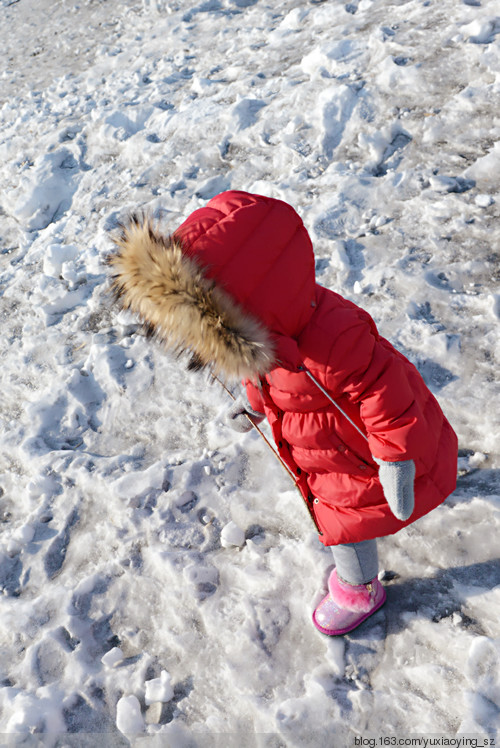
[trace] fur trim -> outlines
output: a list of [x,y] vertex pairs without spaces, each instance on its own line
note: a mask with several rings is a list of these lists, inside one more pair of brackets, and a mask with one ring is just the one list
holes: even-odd
[[371,609],[373,602],[372,585],[351,585],[345,582],[337,576],[336,569],[334,569],[329,577],[328,584],[329,591],[334,601],[339,607],[358,612],[367,612]]
[[133,216],[127,225],[122,226],[121,235],[114,239],[116,250],[107,260],[112,276],[112,290],[121,307],[136,313],[145,325],[148,333],[179,353],[189,352],[192,356],[188,368],[197,370],[208,368],[215,374],[221,373],[229,377],[254,379],[272,369],[274,358],[273,346],[267,331],[211,279],[207,278],[203,269],[193,257],[188,257],[179,241],[174,236],[164,237],[156,231],[150,218]]

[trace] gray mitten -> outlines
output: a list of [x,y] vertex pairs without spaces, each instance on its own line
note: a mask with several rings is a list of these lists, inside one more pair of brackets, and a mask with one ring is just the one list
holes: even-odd
[[384,495],[393,514],[400,520],[405,520],[409,518],[413,512],[414,508],[414,490],[415,464],[413,460],[407,460],[396,462],[386,462],[376,458],[373,458],[379,466],[379,479],[383,489]]
[[225,414],[225,419],[228,425],[234,430],[241,433],[249,432],[252,428],[252,423],[257,424],[261,422],[264,418],[264,414],[254,410],[249,403],[245,395],[239,395]]

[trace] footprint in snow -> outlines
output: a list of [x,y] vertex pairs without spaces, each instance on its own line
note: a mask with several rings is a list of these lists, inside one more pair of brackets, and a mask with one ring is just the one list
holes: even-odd
[[281,636],[283,631],[289,622],[291,617],[289,608],[282,604],[273,600],[262,599],[255,602],[253,611],[254,615],[254,623],[256,630],[258,640],[265,652],[270,656],[273,649],[277,644]]
[[[387,146],[379,162],[372,168],[372,172],[375,177],[381,177],[386,175],[388,171],[393,171],[397,169],[403,157],[402,152],[412,140],[411,136],[407,133],[403,132],[399,132]],[[400,62],[397,64],[403,64]]]
[[487,637],[483,636],[475,639],[472,644],[469,651],[467,663],[467,673],[472,682],[481,689],[489,691],[496,684],[499,697],[500,695],[500,681],[499,676],[500,654],[492,640]]
[[474,722],[485,727],[498,721],[500,710],[500,649],[498,643],[482,635],[474,640],[469,650],[466,670],[471,686],[471,691],[465,694],[465,704],[469,709]]
[[51,543],[45,555],[44,562],[44,567],[48,578],[52,579],[61,571],[66,555],[67,549],[70,543],[72,530],[77,523],[79,519],[78,511],[75,507],[70,514],[63,528]]
[[215,593],[219,583],[219,576],[216,568],[209,565],[194,564],[184,568],[183,575],[186,580],[190,585],[196,598],[201,601]]
[[18,555],[11,557],[5,553],[0,553],[0,593],[9,596],[16,596],[19,594],[21,585],[21,577],[23,570],[23,566],[21,560]]

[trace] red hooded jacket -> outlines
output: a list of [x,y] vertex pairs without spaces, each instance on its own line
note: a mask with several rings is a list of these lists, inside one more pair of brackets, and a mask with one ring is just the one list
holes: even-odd
[[[313,250],[309,236],[295,209],[280,200],[231,190],[214,198],[204,207],[194,212],[173,235],[184,255],[194,262],[211,284],[235,301],[244,314],[257,321],[269,336],[266,366],[245,369],[248,398],[253,408],[266,414],[280,455],[292,471],[325,545],[360,541],[394,533],[439,505],[456,488],[457,440],[438,403],[425,384],[417,369],[379,334],[371,316],[356,305],[316,283]],[[378,467],[373,458],[389,461],[415,460],[415,512],[404,522],[392,515],[378,478]],[[365,435],[365,439],[306,374],[308,370]],[[148,312],[130,303],[148,320]],[[267,344],[258,342],[259,350]]]

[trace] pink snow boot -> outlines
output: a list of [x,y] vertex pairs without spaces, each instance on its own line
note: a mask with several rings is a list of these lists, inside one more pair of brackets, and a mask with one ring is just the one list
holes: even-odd
[[339,635],[347,633],[355,628],[382,606],[386,599],[386,592],[376,577],[369,584],[352,585],[345,582],[337,576],[336,569],[331,572],[328,582],[329,593],[321,602],[313,613],[313,623],[320,632],[329,635]]

